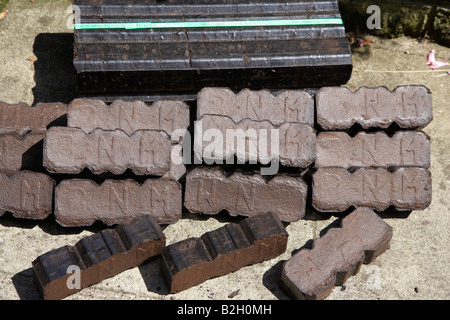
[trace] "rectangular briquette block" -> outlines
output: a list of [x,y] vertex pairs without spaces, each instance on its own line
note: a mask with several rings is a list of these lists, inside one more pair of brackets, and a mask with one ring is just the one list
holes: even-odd
[[212,168],[208,167],[198,167],[187,173],[186,177],[185,198],[184,203],[186,208],[191,212],[213,215],[218,213],[222,210],[227,210],[230,215],[253,216],[269,212],[276,214],[280,220],[290,222],[300,220],[305,214],[307,191],[307,185],[301,177],[278,174],[268,181],[261,175],[236,171],[230,175],[226,175],[219,167]]
[[44,219],[52,213],[53,209],[53,193],[55,185],[55,181],[45,174],[31,171],[0,171],[0,216],[6,212],[11,212],[14,217],[40,220]]
[[189,125],[189,106],[185,103],[181,101],[158,101],[151,104],[147,104],[141,101],[128,101],[116,100],[109,105],[98,99],[75,99],[68,105],[68,126],[82,129],[85,133],[89,133],[93,131],[97,128],[104,130],[115,130],[119,129],[130,135],[139,130],[149,130],[164,131],[170,137],[172,142],[180,142],[185,135],[181,131],[186,131]]
[[43,163],[47,170],[54,173],[69,173],[76,174],[87,168],[95,174],[110,172],[114,174],[121,174],[130,168],[136,175],[149,175],[162,176],[170,171],[171,161],[171,143],[170,138],[165,132],[148,130],[140,130],[128,135],[121,130],[105,131],[98,128],[88,134],[78,128],[62,127],[52,127],[46,134],[44,140]]
[[316,154],[315,167],[319,168],[332,167],[350,168],[371,167],[381,167],[385,168],[398,167],[419,167],[428,168],[430,165],[430,138],[424,133],[420,131],[398,131],[391,137],[383,132],[376,132],[372,133],[360,132],[354,137],[350,137],[346,132],[322,132],[317,136],[316,143]]
[[278,159],[280,164],[284,166],[305,168],[314,162],[315,154],[316,132],[312,126],[298,123],[285,123],[275,127],[270,121],[254,121],[246,118],[236,123],[229,117],[217,115],[204,115],[195,122],[194,135],[194,151],[197,158],[209,161],[223,162],[235,156],[241,162],[259,162],[265,164],[274,158]]
[[373,127],[378,128],[388,128],[394,121],[401,129],[414,129],[424,127],[431,122],[433,118],[432,109],[432,101],[431,92],[428,88],[419,85],[417,86],[409,85],[411,86],[400,86],[391,91],[384,87],[370,88],[362,87],[354,92],[345,87],[325,87],[320,89],[315,96],[316,102],[317,122],[324,130],[344,130],[349,129],[356,123],[365,129]]
[[32,107],[31,107],[25,103],[11,104],[0,102],[0,134],[24,135],[29,132],[38,133],[44,132],[51,126],[57,124],[62,125],[66,122],[64,118],[67,112],[67,105],[60,103],[39,103]]
[[17,171],[27,169],[29,170],[39,168],[42,164],[42,150],[43,146],[42,142],[43,138],[43,134],[39,133],[34,134],[27,134],[23,136],[11,135],[4,135],[0,136],[0,170],[10,170]]
[[205,87],[197,94],[197,119],[201,119],[203,115],[218,115],[231,118],[233,122],[237,123],[245,119],[256,121],[270,121],[275,127],[287,123],[294,123],[314,126],[314,99],[311,95],[304,91],[298,90],[283,90],[276,94],[272,93],[267,90],[256,90],[244,89],[237,93],[227,88],[219,88]]
[[319,169],[313,174],[312,195],[312,203],[315,208],[320,211],[331,212],[343,211],[352,206],[358,207],[361,206],[370,208],[381,211],[385,210],[392,205],[398,210],[423,210],[431,204],[432,194],[431,173],[425,168],[411,168],[399,168],[392,171],[382,168],[370,169],[362,168],[352,172],[342,168],[323,168]]
[[132,217],[143,215],[149,215],[155,218],[159,224],[167,224],[176,222],[182,216],[182,190],[179,182],[168,179],[162,178],[158,179],[148,179],[140,184],[131,179],[123,180],[106,180],[99,185],[88,179],[75,179],[63,180],[55,189],[55,218],[58,223],[64,226],[89,226],[98,220],[109,225],[123,222]]
[[288,234],[277,216],[272,213],[266,213],[247,218],[238,223],[230,223],[218,229],[206,233],[198,238],[189,238],[170,245],[164,248],[161,253],[161,272],[168,288],[171,293],[176,293],[197,285],[207,280],[236,271],[245,266],[272,259],[285,252],[288,238]]
[[392,228],[381,219],[378,215],[368,208],[358,208],[343,219],[339,228],[331,228],[322,236],[314,241],[311,249],[302,249],[296,253],[283,265],[281,279],[281,286],[293,299],[324,299],[329,296],[335,286],[343,285],[349,277],[358,273],[362,264],[370,263],[386,250],[392,238],[393,232]]
[[52,250],[39,256],[32,262],[34,279],[43,298],[47,300],[62,299],[92,285],[114,276],[125,270],[138,266],[150,258],[159,255],[166,242],[165,236],[155,219],[147,215],[127,221],[113,229],[107,229],[82,239],[72,246],[68,245]]

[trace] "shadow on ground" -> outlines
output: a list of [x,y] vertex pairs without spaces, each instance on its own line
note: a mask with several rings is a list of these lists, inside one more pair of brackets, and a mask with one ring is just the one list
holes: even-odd
[[11,279],[20,299],[23,300],[40,300],[41,296],[37,287],[34,282],[33,273],[33,268],[28,268],[14,275]]
[[289,300],[289,297],[284,293],[280,287],[280,281],[282,270],[283,265],[286,260],[281,260],[274,265],[263,274],[263,278],[262,280],[263,284],[277,299],[282,300]]
[[166,295],[171,294],[165,283],[161,273],[160,268],[161,259],[159,256],[149,260],[147,263],[145,263],[138,267],[145,284],[148,291],[161,295]]
[[35,73],[34,79],[36,84],[32,90],[34,97],[33,106],[39,102],[54,102],[69,103],[75,98],[76,74],[73,64],[73,51],[74,35],[71,33],[41,33],[36,36],[33,46],[33,51],[37,59],[34,63]]

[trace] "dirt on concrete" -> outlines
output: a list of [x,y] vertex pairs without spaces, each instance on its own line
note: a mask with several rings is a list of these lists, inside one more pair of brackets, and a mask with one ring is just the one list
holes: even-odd
[[[393,227],[393,237],[389,250],[369,265],[364,265],[356,276],[349,278],[344,287],[336,287],[328,299],[448,299],[450,295],[450,274],[448,268],[450,261],[450,202],[448,195],[450,188],[450,77],[447,66],[433,71],[426,65],[427,55],[432,49],[436,49],[437,59],[450,62],[450,49],[425,39],[421,42],[415,39],[404,37],[390,40],[373,37],[374,43],[353,50],[354,71],[347,87],[354,90],[362,86],[385,86],[391,90],[400,85],[425,85],[432,91],[434,120],[423,131],[431,137],[431,165],[433,198],[430,206],[422,211],[414,211],[406,217],[385,213],[382,218]],[[10,11],[0,22],[0,100],[9,103],[25,102],[32,105],[40,101],[59,101],[67,103],[74,98],[74,72],[71,60],[73,33],[66,28],[66,21],[70,14],[66,11],[71,2],[66,0],[36,1],[11,0],[6,8]],[[206,282],[177,294],[169,294],[160,274],[158,258],[85,289],[67,299],[288,299],[278,285],[282,263],[301,247],[310,245],[311,240],[320,236],[320,232],[336,221],[336,216],[313,213],[301,220],[286,225],[289,236],[287,251],[275,259],[243,268],[236,272]],[[41,221],[15,219],[8,213],[0,218],[0,299],[38,299],[39,295],[33,281],[31,263],[37,256],[57,247],[75,243],[83,237],[101,229],[101,225],[84,228],[65,228],[56,223],[53,216]],[[207,217],[185,212],[182,219],[164,229],[168,244],[190,237],[196,237],[236,219],[224,214]]]

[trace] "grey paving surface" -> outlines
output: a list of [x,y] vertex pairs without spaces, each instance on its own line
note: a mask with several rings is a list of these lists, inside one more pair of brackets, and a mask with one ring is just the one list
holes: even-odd
[[[360,48],[354,51],[354,72],[347,86],[353,90],[361,86],[375,86],[384,85],[391,89],[399,85],[423,84],[432,90],[434,119],[424,130],[431,138],[431,170],[433,182],[433,200],[430,207],[422,211],[414,211],[406,218],[386,217],[385,221],[394,228],[394,236],[389,250],[370,265],[362,267],[359,274],[349,279],[344,287],[335,288],[329,299],[448,299],[450,295],[450,273],[448,268],[450,263],[450,213],[449,186],[450,172],[450,78],[445,67],[433,72],[425,65],[427,53],[434,48],[439,60],[450,61],[450,49],[428,42],[420,43],[413,39],[405,38],[386,40],[376,38],[370,48]],[[73,97],[73,70],[71,66],[71,33],[66,27],[66,9],[70,2],[63,0],[39,1],[11,0],[8,5],[9,13],[0,22],[0,100],[11,103],[24,102],[34,104],[39,101],[54,101],[69,102]],[[278,278],[282,262],[290,257],[293,251],[302,247],[311,239],[318,237],[321,231],[337,218],[315,214],[317,220],[309,218],[288,225],[289,238],[287,251],[278,258],[253,266],[243,268],[237,272],[207,282],[175,295],[169,295],[159,272],[159,259],[122,273],[115,277],[81,291],[67,299],[227,299],[230,294],[239,290],[232,299],[287,299],[278,286]],[[65,229],[50,218],[41,222],[21,220],[6,215],[0,218],[0,299],[35,299],[39,297],[32,280],[31,261],[41,254],[66,244],[73,244],[82,237],[96,231],[95,227],[86,229]],[[186,213],[180,221],[164,229],[169,244],[190,236],[199,236],[205,232],[216,228],[231,220],[225,215],[206,218]]]

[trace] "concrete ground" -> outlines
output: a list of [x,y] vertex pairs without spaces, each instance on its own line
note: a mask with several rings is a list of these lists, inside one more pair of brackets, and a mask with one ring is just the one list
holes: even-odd
[[[375,42],[369,47],[354,49],[354,72],[347,86],[354,90],[361,86],[387,86],[390,90],[400,85],[417,84],[425,85],[432,91],[434,119],[424,130],[431,138],[431,164],[433,199],[431,206],[424,211],[414,211],[406,218],[385,216],[385,221],[394,228],[394,235],[389,250],[369,265],[364,265],[356,276],[350,278],[344,286],[335,288],[328,299],[450,299],[450,235],[450,201],[448,197],[450,173],[450,76],[446,67],[433,71],[425,65],[427,54],[431,49],[435,49],[439,60],[450,61],[450,49],[427,41],[419,43],[416,39],[403,38],[388,40],[374,38]],[[25,0],[11,0],[7,6],[9,12],[0,22],[0,100],[9,103],[25,102],[31,104],[41,101],[55,101],[68,102],[73,98],[74,72],[71,66],[71,31],[66,28],[66,9],[70,2],[65,0],[37,0],[33,3]],[[67,299],[288,299],[278,286],[278,279],[283,261],[290,258],[293,252],[320,235],[320,231],[335,221],[336,217],[317,214],[288,225],[289,238],[287,251],[278,258],[252,266],[245,267],[234,273],[211,280],[178,294],[169,295],[160,275],[158,258],[138,268],[134,268],[81,291]],[[73,244],[83,237],[99,230],[99,226],[88,228],[63,228],[54,221],[52,216],[41,222],[14,219],[9,213],[0,218],[0,299],[39,299],[32,277],[31,261],[49,250],[68,244]],[[218,228],[231,219],[225,214],[208,218],[186,213],[180,221],[164,229],[168,244]]]

